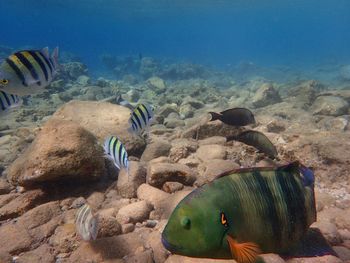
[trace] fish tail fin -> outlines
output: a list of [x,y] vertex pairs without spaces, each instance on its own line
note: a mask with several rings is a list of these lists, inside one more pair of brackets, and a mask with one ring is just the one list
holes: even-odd
[[318,228],[310,228],[304,237],[292,250],[285,254],[281,255],[285,259],[291,258],[312,257],[318,257],[328,255],[332,255],[338,257],[337,253],[334,251],[327,241]]
[[134,108],[127,100],[123,99],[121,95],[118,95],[116,99],[116,103],[119,105],[129,108],[131,111],[135,109]]
[[53,51],[51,55],[51,58],[54,64],[55,69],[56,68],[60,68],[61,67],[58,61],[59,53],[59,48],[57,45]]
[[218,113],[214,112],[209,112],[209,113],[211,117],[212,118],[208,121],[214,121],[220,119],[222,115]]

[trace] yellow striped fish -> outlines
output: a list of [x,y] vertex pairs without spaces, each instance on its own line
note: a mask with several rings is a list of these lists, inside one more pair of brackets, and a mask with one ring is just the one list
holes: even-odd
[[48,49],[47,47],[41,50],[24,50],[14,53],[4,60],[0,66],[0,90],[12,94],[22,96],[43,92],[45,87],[47,87],[52,81],[57,73],[59,65],[58,62],[58,47],[56,47],[50,57]]
[[94,240],[97,238],[98,230],[98,218],[97,216],[93,214],[92,210],[89,204],[84,204],[84,205],[80,207],[76,215],[75,226],[76,224],[76,230],[83,240],[87,241]]
[[129,121],[130,126],[128,130],[129,132],[140,135],[143,131],[147,129],[150,125],[152,123],[154,114],[152,109],[149,105],[143,104],[138,104],[134,109],[131,114]]
[[23,101],[16,95],[6,93],[2,91],[0,91],[0,114],[6,112],[10,109],[17,107],[21,105]]
[[128,175],[129,173],[129,169],[128,154],[124,146],[119,139],[115,136],[110,136],[105,139],[104,145],[104,149],[106,154],[108,158],[112,160],[114,164],[119,170],[123,168],[125,168],[127,172]]

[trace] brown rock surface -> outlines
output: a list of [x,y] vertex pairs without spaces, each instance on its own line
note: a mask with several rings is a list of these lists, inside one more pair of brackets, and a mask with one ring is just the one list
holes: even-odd
[[142,184],[146,182],[146,169],[141,163],[133,161],[129,161],[129,176],[126,172],[125,169],[121,170],[119,173],[117,184],[118,193],[123,197],[126,198],[131,198],[136,197],[136,192],[138,187]]
[[45,244],[29,252],[24,253],[21,255],[16,259],[16,263],[30,263],[28,262],[37,263],[54,263],[55,261],[54,253],[53,248],[46,244]]
[[154,207],[158,207],[162,200],[166,199],[170,196],[169,194],[165,192],[147,184],[142,184],[137,190],[137,197],[142,200],[146,200],[149,203]]
[[64,105],[56,111],[52,118],[55,119],[72,121],[80,125],[92,133],[102,142],[103,142],[108,135],[117,135],[119,139],[124,143],[129,155],[140,155],[145,146],[145,142],[140,138],[132,136],[127,130],[129,126],[128,122],[130,115],[130,110],[125,107],[105,102],[85,101],[79,101],[73,100]]
[[118,212],[116,216],[118,222],[122,224],[131,222],[134,223],[138,222],[142,222],[148,218],[149,216],[150,211],[152,210],[152,206],[145,201],[143,200],[144,201],[139,201],[128,205],[121,208]]
[[171,146],[171,144],[166,141],[162,140],[154,140],[153,142],[147,145],[141,157],[141,161],[146,162],[147,162],[155,158],[162,156],[168,156]]
[[103,149],[98,145],[95,137],[89,132],[80,126],[72,122],[52,119],[46,123],[34,141],[26,151],[8,168],[8,178],[10,182],[16,185],[29,185],[61,179],[68,178],[82,178],[85,180],[92,180],[101,177],[105,172],[105,161],[103,155]]
[[237,263],[235,260],[219,259],[198,258],[187,257],[178,255],[172,255],[168,257],[168,259],[164,262],[167,263]]
[[226,150],[224,146],[218,145],[212,144],[214,145],[207,144],[209,145],[201,145],[198,149],[196,153],[198,159],[204,162],[207,161],[209,161],[215,159],[225,159],[227,154]]
[[172,181],[179,182],[185,185],[191,185],[195,180],[195,173],[190,168],[185,165],[180,164],[160,163],[153,163],[148,166],[147,175],[147,183],[151,185],[156,187],[161,188],[166,181]]

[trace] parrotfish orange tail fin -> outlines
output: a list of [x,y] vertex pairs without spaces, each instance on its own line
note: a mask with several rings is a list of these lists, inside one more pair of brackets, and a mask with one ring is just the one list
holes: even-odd
[[241,243],[235,242],[237,241],[228,235],[227,237],[227,241],[228,241],[232,256],[238,263],[255,263],[261,251],[258,245],[252,242]]
[[310,228],[302,240],[291,250],[288,253],[280,255],[285,259],[293,258],[314,257],[318,257],[328,255],[332,255],[338,257],[336,253],[328,243],[318,228]]
[[220,119],[222,115],[218,113],[214,112],[209,112],[210,116],[211,114],[211,119],[208,121],[214,121]]

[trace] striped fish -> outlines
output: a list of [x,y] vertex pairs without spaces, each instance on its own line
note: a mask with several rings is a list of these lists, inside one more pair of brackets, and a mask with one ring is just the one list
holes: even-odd
[[[254,263],[260,253],[277,253],[281,255],[292,255],[297,253],[290,250],[301,244],[309,231],[309,227],[316,219],[316,214],[314,194],[314,176],[311,170],[297,162],[277,168],[263,168],[241,169],[227,174],[193,191],[180,202],[173,212],[162,234],[162,241],[164,246],[173,253],[195,257],[222,258],[234,258],[240,263]],[[313,250],[316,256],[335,252],[323,241],[325,249],[317,248]],[[321,244],[315,241],[315,246]]]
[[58,62],[58,48],[56,47],[50,57],[48,47],[41,50],[25,50],[14,53],[4,60],[0,66],[0,90],[12,94],[23,96],[43,92],[45,88],[51,83],[57,73],[59,65]]
[[143,131],[147,129],[153,121],[153,118],[154,114],[152,109],[149,105],[143,104],[138,104],[133,110],[130,117],[129,122],[130,127],[129,127],[128,131],[134,134],[140,135]]
[[128,155],[126,150],[124,146],[120,140],[116,137],[114,136],[110,136],[105,139],[104,145],[104,149],[106,154],[108,158],[112,160],[114,164],[119,170],[123,168],[126,169],[127,173],[128,173],[129,168]]
[[6,112],[10,109],[17,107],[21,105],[23,101],[22,100],[18,95],[8,94],[2,91],[0,91],[0,114],[4,112]]
[[75,226],[76,224],[76,230],[83,240],[87,241],[94,240],[97,238],[98,230],[98,217],[92,213],[91,206],[90,208],[89,204],[84,204],[84,205],[80,207],[76,215]]

